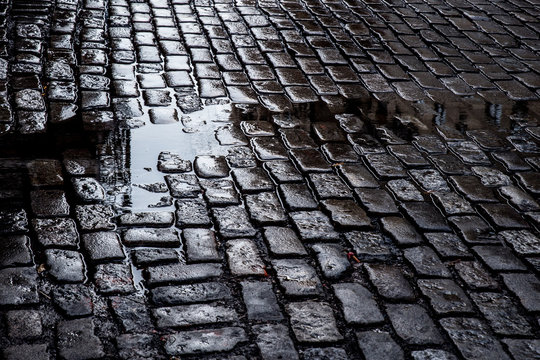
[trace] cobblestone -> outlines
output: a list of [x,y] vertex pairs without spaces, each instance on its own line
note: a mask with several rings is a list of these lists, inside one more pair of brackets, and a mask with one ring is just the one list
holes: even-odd
[[296,338],[301,342],[312,343],[328,342],[341,340],[342,336],[338,331],[335,319],[331,309],[327,304],[309,301],[304,302],[291,303],[285,307],[291,318],[291,325]]
[[538,4],[525,1],[332,1],[225,2],[220,1],[110,0],[0,1],[0,209],[0,346],[3,359],[167,358],[206,359],[530,359],[539,357],[538,291],[540,166]]

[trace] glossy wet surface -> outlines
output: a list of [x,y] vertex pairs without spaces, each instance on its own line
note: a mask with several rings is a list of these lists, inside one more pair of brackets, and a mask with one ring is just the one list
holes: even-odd
[[33,1],[1,1],[0,19],[10,27],[0,37],[0,118],[4,132],[0,146],[0,346],[4,359],[190,358],[195,359],[532,359],[540,356],[539,324],[540,204],[539,161],[538,4],[522,1],[489,2],[333,1],[235,2],[141,0]]

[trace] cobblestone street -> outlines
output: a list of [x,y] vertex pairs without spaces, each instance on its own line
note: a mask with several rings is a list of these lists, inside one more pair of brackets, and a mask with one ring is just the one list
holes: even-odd
[[7,360],[83,359],[320,360],[523,360],[540,358],[540,0],[0,0],[0,355]]

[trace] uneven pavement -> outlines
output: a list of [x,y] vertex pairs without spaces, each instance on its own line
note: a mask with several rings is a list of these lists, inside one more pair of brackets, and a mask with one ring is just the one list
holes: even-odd
[[113,0],[0,0],[0,319],[0,347],[4,359],[340,359],[540,359],[540,203],[540,3],[532,1],[311,0],[307,1]]

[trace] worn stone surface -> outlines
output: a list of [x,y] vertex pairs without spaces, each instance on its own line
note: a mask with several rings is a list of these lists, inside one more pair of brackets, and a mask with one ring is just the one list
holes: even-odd
[[286,294],[292,296],[316,295],[322,293],[322,285],[316,273],[315,269],[304,260],[300,259],[289,259],[285,260],[273,260],[272,265],[277,274],[277,276],[279,283],[284,289]]
[[486,325],[481,322],[477,319],[467,318],[447,318],[440,321],[441,324],[461,353],[466,358],[488,359],[494,357],[502,359],[509,359],[509,356],[505,354],[500,343],[494,338],[489,333]]
[[227,327],[211,330],[197,330],[180,332],[167,335],[164,339],[165,342],[164,346],[166,353],[172,356],[177,355],[185,355],[216,352],[221,351],[231,351],[238,343],[247,341],[247,337],[245,332],[242,328],[236,327]]
[[373,359],[383,359],[391,356],[394,359],[404,359],[404,352],[396,342],[392,338],[388,332],[374,330],[372,331],[360,331],[356,333],[358,340],[358,345],[366,358]]
[[313,343],[339,341],[342,337],[337,328],[335,319],[331,309],[328,304],[310,301],[303,302],[291,303],[286,306],[286,310],[291,318],[291,325],[295,336],[299,342]]
[[334,291],[342,306],[345,319],[348,323],[354,324],[365,325],[381,322],[384,320],[382,314],[378,308],[373,296],[368,289],[359,284],[351,283],[341,283],[333,286]]
[[269,282],[249,281],[245,281],[241,283],[242,287],[242,293],[244,301],[246,305],[248,317],[250,320],[263,321],[278,321],[283,319],[276,297],[273,292],[272,286]]
[[409,344],[425,345],[426,344],[439,344],[443,343],[443,339],[436,327],[434,322],[429,316],[425,309],[418,305],[396,304],[387,304],[387,313],[394,328],[399,337]]
[[58,324],[58,343],[59,355],[65,359],[92,359],[101,357],[105,355],[102,343],[99,338],[95,335],[95,326],[91,318],[82,318],[84,319],[79,319],[63,321]]
[[231,322],[237,319],[235,311],[227,307],[216,305],[218,304],[193,304],[191,305],[182,305],[170,307],[157,308],[153,310],[153,315],[156,320],[156,325],[159,327],[182,327],[212,323]]
[[539,357],[538,295],[540,196],[540,86],[538,4],[530,1],[463,2],[357,1],[251,2],[80,0],[5,1],[0,6],[0,305],[0,357],[10,359],[88,358],[133,359],[193,358],[235,360],[258,359],[530,359]]
[[221,300],[228,299],[231,297],[231,293],[227,286],[218,282],[207,282],[205,283],[201,283],[182,285],[158,287],[151,289],[152,299],[153,303],[159,306],[174,305]]
[[266,272],[264,264],[258,252],[258,249],[254,241],[247,239],[237,239],[233,240],[229,240],[226,245],[226,252],[230,270],[233,276],[244,276],[255,275],[264,276]]

